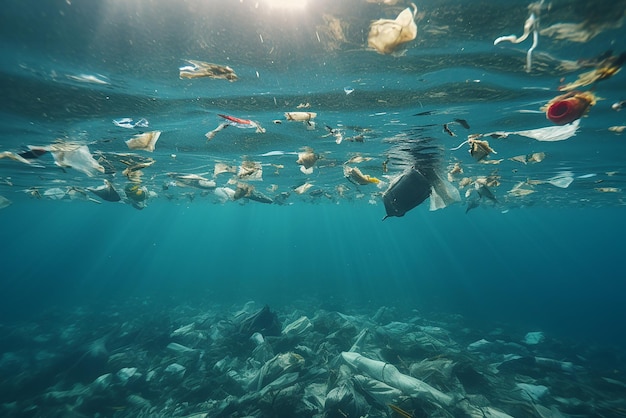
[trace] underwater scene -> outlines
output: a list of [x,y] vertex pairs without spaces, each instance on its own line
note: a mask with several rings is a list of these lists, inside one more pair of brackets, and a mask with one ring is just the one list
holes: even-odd
[[391,0],[5,0],[0,15],[0,267],[0,417],[310,417],[320,418],[395,417],[626,417],[626,72],[626,0],[601,1]]

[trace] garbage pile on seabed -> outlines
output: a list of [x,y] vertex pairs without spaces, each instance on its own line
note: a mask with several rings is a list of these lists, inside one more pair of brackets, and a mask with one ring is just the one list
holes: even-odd
[[100,311],[94,319],[85,310],[46,316],[47,320],[3,331],[3,350],[0,360],[0,410],[3,417],[100,416],[123,417],[371,417],[543,417],[622,416],[626,410],[624,366],[618,358],[606,359],[606,351],[592,343],[577,347],[559,341],[537,330],[525,330],[509,335],[499,328],[487,333],[466,327],[461,316],[437,314],[436,319],[425,318],[416,311],[402,312],[395,308],[351,312],[294,310],[277,312],[252,302],[231,308],[179,305],[170,311],[154,306],[156,314],[148,309],[150,301]]

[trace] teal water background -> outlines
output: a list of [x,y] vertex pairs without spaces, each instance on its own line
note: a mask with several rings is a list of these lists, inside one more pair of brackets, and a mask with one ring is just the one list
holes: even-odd
[[127,207],[86,206],[70,203],[47,202],[18,211],[14,206],[3,212],[2,231],[12,238],[2,253],[6,260],[2,284],[2,314],[5,319],[34,316],[52,307],[96,304],[143,297],[212,302],[260,300],[278,308],[299,301],[304,306],[395,306],[420,310],[458,313],[484,326],[499,324],[521,329],[538,329],[578,341],[625,344],[621,330],[625,311],[623,303],[625,272],[620,238],[624,232],[619,208],[585,210],[576,208],[519,210],[504,214],[480,210],[466,217],[461,209],[431,213],[421,207],[397,222],[382,221],[377,207],[349,205],[301,205],[296,207],[195,205],[179,206],[165,202],[153,205],[149,211],[129,211]]

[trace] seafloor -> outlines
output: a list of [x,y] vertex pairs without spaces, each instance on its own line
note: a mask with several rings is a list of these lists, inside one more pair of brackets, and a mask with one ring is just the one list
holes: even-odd
[[624,359],[611,347],[560,340],[533,330],[506,331],[495,323],[489,328],[475,327],[459,315],[411,310],[385,306],[374,309],[349,303],[328,303],[324,307],[310,299],[276,310],[252,301],[231,306],[136,298],[123,303],[105,303],[98,307],[49,310],[16,326],[1,326],[0,397],[2,416],[7,417],[486,417],[611,417],[626,415],[625,385],[618,369],[624,370]]

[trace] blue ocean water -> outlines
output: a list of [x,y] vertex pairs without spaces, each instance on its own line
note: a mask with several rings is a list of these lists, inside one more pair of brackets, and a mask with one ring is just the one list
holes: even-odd
[[[0,254],[0,329],[7,330],[46,317],[50,312],[80,309],[96,314],[126,301],[162,301],[164,309],[191,301],[209,306],[241,305],[252,299],[279,312],[364,309],[374,313],[380,306],[459,315],[478,329],[503,328],[519,335],[535,330],[576,345],[601,346],[623,361],[626,281],[624,259],[625,120],[617,105],[626,99],[623,71],[577,88],[594,94],[598,101],[581,119],[574,135],[560,141],[542,141],[516,132],[555,127],[540,109],[582,74],[618,61],[624,50],[624,1],[555,1],[548,3],[449,0],[416,2],[417,37],[387,56],[368,48],[369,25],[378,18],[395,19],[411,2],[341,1],[159,1],[5,0],[0,21],[0,153],[0,195],[11,201],[0,212],[2,247]],[[411,162],[396,161],[392,149],[425,145],[428,163],[459,192],[460,201],[432,211],[428,200],[400,217],[385,217],[384,192]],[[104,172],[55,165],[52,147],[60,143],[85,144]],[[171,174],[198,176],[235,191],[238,183],[250,184],[272,204],[249,198],[220,200],[211,188],[193,188]],[[231,67],[239,79],[179,78],[179,71],[190,59]],[[238,167],[246,160],[260,163],[264,179],[247,181],[233,173],[213,175],[216,162]],[[518,44],[493,40],[512,34],[520,36],[531,13],[536,13],[538,42],[527,69],[527,54],[533,35]],[[452,150],[475,133],[496,151],[481,162],[471,156],[467,146]],[[154,152],[129,149],[124,141],[153,129],[161,132]],[[204,136],[225,122],[220,113],[255,122],[264,128],[264,134],[239,123],[217,132],[210,141]],[[88,190],[110,181],[123,199],[119,202],[106,202]],[[381,183],[356,184],[344,176],[344,166],[356,166]],[[295,161],[306,146],[320,158],[308,174]],[[139,210],[124,189],[130,184],[144,187],[149,197]],[[310,123],[285,120],[284,113],[316,112]],[[146,118],[150,127],[123,128],[112,121]],[[476,196],[479,178],[495,181],[488,186],[495,199]],[[139,179],[123,173],[124,168],[148,161]],[[25,152],[43,146],[47,152],[34,160]],[[624,363],[614,365],[616,378],[623,377]],[[455,164],[463,168],[461,176],[448,175]],[[313,186],[301,195],[295,189],[306,182]],[[362,163],[346,163],[355,156],[366,158]],[[565,177],[571,180],[567,185],[553,183]],[[538,163],[525,158],[542,154]],[[460,186],[465,176],[473,183]]]

